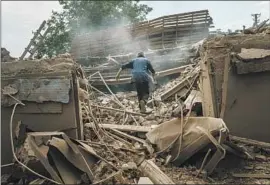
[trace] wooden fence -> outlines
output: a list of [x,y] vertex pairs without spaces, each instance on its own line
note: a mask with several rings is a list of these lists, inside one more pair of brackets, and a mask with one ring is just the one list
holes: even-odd
[[160,17],[149,21],[146,21],[135,24],[122,27],[118,27],[94,32],[80,35],[77,35],[72,42],[71,53],[77,59],[87,57],[92,57],[114,55],[118,55],[132,53],[139,51],[155,50],[160,49],[171,48],[190,43],[194,43],[208,36],[209,31],[209,27],[213,24],[212,19],[209,15],[208,10],[201,10],[192,12],[177,14]]

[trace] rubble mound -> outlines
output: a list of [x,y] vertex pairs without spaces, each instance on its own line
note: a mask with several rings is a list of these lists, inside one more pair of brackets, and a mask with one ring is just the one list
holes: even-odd
[[69,54],[62,54],[52,58],[48,59],[32,60],[18,61],[3,63],[2,65],[1,72],[2,76],[13,76],[27,74],[41,74],[55,72],[69,71],[70,70],[75,69],[76,65],[76,64],[72,58]]
[[16,58],[10,56],[10,52],[5,48],[1,48],[1,62],[10,62],[15,60]]

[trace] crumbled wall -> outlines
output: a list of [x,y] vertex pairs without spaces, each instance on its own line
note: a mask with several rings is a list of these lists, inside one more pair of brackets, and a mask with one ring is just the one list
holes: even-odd
[[[270,99],[270,84],[270,72],[268,71],[244,74],[237,74],[232,63],[232,54],[241,52],[241,48],[251,49],[249,48],[270,49],[270,34],[258,34],[256,35],[243,35],[227,36],[208,40],[204,43],[200,52],[201,56],[202,74],[204,80],[202,84],[204,100],[204,114],[212,116],[219,117],[224,107],[224,120],[233,134],[244,137],[267,141],[270,142],[270,136],[268,132],[270,128],[269,121],[270,123],[270,111],[269,107]],[[227,74],[224,74],[224,70],[226,66],[226,62],[228,62],[228,70]]]

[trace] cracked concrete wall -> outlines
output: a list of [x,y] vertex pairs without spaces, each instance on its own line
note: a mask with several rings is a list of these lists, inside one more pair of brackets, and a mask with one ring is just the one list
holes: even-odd
[[[206,81],[210,84],[211,89],[204,84],[202,87],[205,100],[203,104],[204,114],[211,115],[215,117],[219,117],[222,108],[222,104],[225,103],[224,120],[230,130],[231,134],[239,136],[263,141],[270,142],[270,136],[269,132],[270,128],[270,110],[269,106],[270,102],[270,71],[244,74],[236,74],[231,63],[231,59],[230,54],[233,52],[239,53],[242,48],[247,48],[270,49],[270,35],[259,34],[257,35],[249,35],[227,36],[220,38],[214,38],[209,40],[204,43],[201,53],[202,59],[201,64],[206,70],[202,71],[202,75],[206,77]],[[229,61],[228,79],[226,80],[227,86],[227,94],[224,88],[224,71],[226,58],[229,57],[228,63]],[[223,100],[223,95],[226,95],[226,101]],[[209,105],[213,106],[209,109]],[[214,113],[210,112],[214,109]]]

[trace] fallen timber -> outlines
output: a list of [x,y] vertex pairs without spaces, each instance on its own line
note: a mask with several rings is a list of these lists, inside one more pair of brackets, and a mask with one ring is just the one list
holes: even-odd
[[116,109],[108,107],[106,107],[95,105],[91,105],[91,106],[101,109],[109,110],[119,112],[123,112],[123,113],[135,115],[140,116],[144,116],[144,114],[140,113],[133,112],[125,110]]
[[[184,72],[186,69],[187,68],[192,67],[192,65],[187,65],[183,66],[175,68],[162,71],[156,73],[156,78],[159,78],[173,74],[176,74]],[[105,82],[109,85],[126,84],[131,82],[131,77],[127,78],[121,78],[118,80],[114,79],[116,78],[110,79],[105,79]],[[100,79],[94,79],[90,78],[89,81],[92,85],[102,85],[104,84],[102,80]]]
[[147,176],[148,176],[151,181],[155,184],[175,184],[166,174],[159,169],[153,161],[149,160],[144,160],[139,166],[139,170],[145,174]]
[[256,178],[260,179],[258,178],[265,179],[270,179],[270,175],[268,174],[250,174],[246,173],[248,174],[237,173],[233,173],[232,176],[240,178]]
[[173,95],[177,93],[176,92],[180,91],[180,90],[189,85],[191,86],[194,81],[198,76],[200,68],[196,68],[194,71],[185,78],[177,85],[173,87],[167,91],[165,92],[161,95],[161,99],[162,101],[167,99]]
[[263,142],[250,139],[246,138],[244,138],[236,136],[230,135],[230,139],[233,141],[240,142],[246,144],[252,145],[264,148],[270,149],[270,143]]
[[[156,127],[158,126],[156,125],[152,125],[151,127],[149,126],[140,126],[128,125],[124,125],[108,124],[99,124],[99,127],[106,129],[114,129],[122,131],[135,132],[142,132],[146,133],[150,131]],[[93,128],[96,126],[92,123],[87,123],[86,122],[85,127]]]

